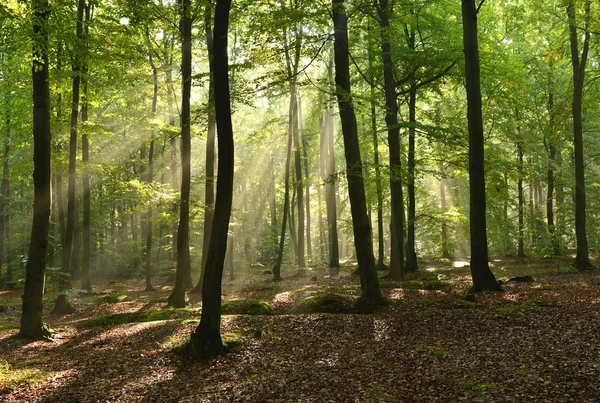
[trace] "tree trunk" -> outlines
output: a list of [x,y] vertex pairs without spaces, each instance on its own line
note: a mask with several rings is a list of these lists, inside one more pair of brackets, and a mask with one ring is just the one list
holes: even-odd
[[[86,130],[82,135],[82,161],[84,165],[84,170],[82,179],[83,197],[83,216],[82,239],[82,247],[81,288],[90,291],[92,290],[89,273],[91,260],[91,194],[89,172],[89,140]],[[88,92],[88,81],[87,74],[89,70],[89,66],[85,65],[82,70],[84,74],[82,79],[83,89],[83,95],[81,113],[81,121],[85,123],[88,119],[88,102],[87,98]],[[91,16],[91,3],[85,5],[85,19],[84,23],[85,39],[84,45],[86,49],[88,48],[89,24]]]
[[[65,240],[63,247],[62,268],[62,274],[59,278],[59,289],[64,290],[70,288],[71,263],[75,228],[76,201],[75,198],[76,192],[75,188],[76,170],[77,142],[79,103],[79,93],[81,77],[80,65],[78,61],[79,56],[75,56],[72,68],[73,75],[72,80],[72,92],[71,115],[69,145],[69,168],[67,198],[67,210]],[[80,41],[83,34],[83,15],[85,7],[85,0],[79,0],[77,14],[77,36]]]
[[25,280],[19,336],[36,339],[51,337],[50,331],[44,324],[42,318],[42,300],[44,288],[51,204],[51,145],[50,112],[51,106],[49,88],[48,49],[48,33],[47,26],[51,8],[47,0],[33,0],[32,4],[33,14],[33,63],[32,70],[33,92],[33,120],[34,166],[33,178],[34,184],[34,211]]
[[304,131],[304,127],[302,111],[302,105],[299,98],[298,103],[298,112],[299,128],[302,147],[305,184],[306,193],[305,194],[306,220],[306,250],[309,261],[312,258],[312,250],[311,227],[310,198],[310,189],[311,185],[309,173],[308,144],[307,136]]
[[574,88],[572,102],[572,109],[574,144],[575,168],[575,219],[577,250],[574,266],[582,270],[588,269],[593,267],[589,260],[589,255],[586,228],[586,200],[583,143],[582,106],[585,79],[585,72],[589,49],[590,33],[588,29],[589,25],[591,0],[585,1],[584,43],[581,58],[578,49],[578,27],[576,23],[575,1],[571,0],[567,7],[567,11],[569,23],[571,52]]
[[295,170],[295,186],[297,197],[298,218],[297,237],[297,263],[299,267],[305,267],[305,222],[304,197],[303,193],[304,187],[302,172],[301,150],[299,136],[299,107],[297,97],[296,79],[300,52],[302,41],[301,27],[296,34],[295,48],[296,52],[295,62],[293,66],[294,75],[290,77],[291,81],[290,87],[291,99],[290,103],[294,106],[293,123],[293,139]]
[[200,323],[191,336],[189,347],[192,355],[205,358],[220,355],[223,351],[223,345],[220,333],[221,311],[221,285],[224,260],[226,252],[228,231],[232,202],[234,167],[234,149],[229,87],[227,45],[227,35],[231,0],[217,0],[215,11],[214,36],[214,57],[215,105],[218,134],[218,169],[217,190],[214,219],[202,293],[202,311]]
[[3,163],[2,178],[0,200],[0,289],[5,287],[5,283],[1,271],[2,267],[5,263],[5,252],[4,254],[6,230],[9,218],[9,214],[7,214],[8,207],[10,183],[9,180],[9,158],[11,126],[10,111],[8,104],[6,110],[4,148]]
[[190,163],[191,155],[190,102],[192,78],[192,31],[191,0],[181,0],[182,8],[182,13],[180,26],[182,34],[182,97],[181,120],[181,180],[180,213],[177,242],[177,265],[175,286],[168,299],[168,306],[172,307],[181,308],[186,306],[185,295],[186,269],[190,264],[189,259],[189,203],[191,179],[191,168]]
[[[414,272],[418,270],[417,255],[416,256],[415,235],[416,203],[415,196],[415,143],[416,121],[416,101],[417,91],[416,82],[411,84],[409,95],[409,123],[408,170],[408,182],[407,186],[408,194],[408,209],[407,230],[406,261],[406,266],[405,270],[408,272]],[[414,33],[413,40],[414,42]]]
[[396,280],[404,278],[404,223],[403,200],[399,133],[398,116],[398,110],[394,80],[394,66],[391,52],[390,37],[390,25],[389,20],[391,12],[391,5],[388,0],[379,0],[377,7],[381,32],[381,48],[383,64],[386,111],[386,120],[388,135],[390,175],[391,202],[393,218],[392,223],[392,231],[393,235],[391,248],[393,252],[391,256],[389,277]]
[[442,253],[442,257],[448,259],[451,257],[448,242],[448,230],[446,220],[447,207],[446,186],[446,173],[444,167],[443,162],[440,162],[440,171],[441,175],[440,182],[440,203],[442,218],[441,233]]
[[[384,261],[385,257],[384,238],[383,211],[383,190],[381,178],[381,169],[379,159],[379,140],[377,130],[377,126],[375,88],[373,81],[370,88],[371,126],[371,130],[373,138],[374,161],[377,198],[377,217],[378,239],[378,251],[377,270],[385,270],[385,266]],[[370,57],[368,63],[372,64]],[[370,70],[372,69],[371,65]]]
[[340,266],[339,243],[338,239],[337,220],[336,185],[337,180],[336,173],[335,153],[334,144],[334,115],[335,115],[333,95],[335,91],[333,72],[333,60],[330,60],[328,67],[328,74],[331,92],[331,96],[327,105],[326,120],[324,131],[325,139],[325,150],[324,154],[326,159],[325,174],[325,192],[328,232],[328,246],[329,260],[328,267],[336,271]]
[[285,241],[285,236],[290,203],[289,186],[291,155],[291,150],[293,135],[292,133],[293,117],[294,110],[290,101],[288,113],[288,139],[286,149],[285,177],[284,180],[284,199],[283,214],[277,259],[273,268],[274,281],[281,281],[281,267],[283,256]]
[[[151,203],[147,211],[146,232],[145,259],[145,291],[155,291],[151,281],[152,267],[152,242],[153,236],[152,205]],[[158,93],[158,71],[153,61],[151,53],[149,56],[149,62],[152,70],[153,82],[153,95],[151,109],[151,115],[155,116],[156,112]],[[146,181],[148,185],[152,185],[154,171],[153,160],[155,144],[155,137],[153,131],[150,137],[150,141],[148,157],[148,169]]]
[[475,0],[462,0],[463,33],[468,117],[469,141],[469,167],[470,203],[471,269],[473,284],[472,290],[476,292],[487,290],[500,291],[501,287],[488,266],[488,249],[486,227],[486,208],[484,162],[484,139],[480,82],[480,72],[477,29],[477,12],[475,6]]
[[524,194],[523,181],[524,177],[523,148],[522,139],[520,139],[520,124],[517,122],[517,130],[519,138],[517,145],[518,157],[517,165],[518,179],[518,246],[517,257],[525,257],[524,246]]
[[363,168],[360,151],[356,118],[352,101],[349,67],[347,23],[347,18],[343,0],[332,0],[334,29],[335,80],[337,97],[344,140],[349,197],[350,202],[356,253],[361,284],[361,302],[368,306],[384,305],[385,301],[380,291],[378,278],[373,255],[371,226],[367,215],[366,200],[363,178]]
[[[205,173],[206,177],[205,182],[205,200],[202,259],[200,278],[196,286],[192,291],[194,293],[201,293],[208,250],[210,243],[210,233],[212,225],[214,210],[214,186],[215,144],[215,136],[216,130],[215,123],[214,100],[214,72],[212,63],[209,63],[209,84],[208,113],[208,121]],[[205,11],[205,33],[207,45],[208,59],[212,60],[214,52],[213,50],[212,15],[212,4],[207,4]]]

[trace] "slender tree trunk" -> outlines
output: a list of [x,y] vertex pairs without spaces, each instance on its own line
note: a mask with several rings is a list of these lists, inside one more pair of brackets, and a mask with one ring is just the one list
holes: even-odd
[[[297,239],[297,263],[300,268],[305,266],[305,226],[304,193],[304,186],[302,172],[302,168],[301,151],[299,135],[299,107],[297,97],[296,78],[296,74],[293,75],[291,85],[291,102],[294,106],[293,123],[293,138],[295,169],[295,186],[297,197],[298,216]],[[300,31],[296,33],[296,62],[293,68],[295,73],[297,72],[301,43],[302,32],[300,27]]]
[[472,291],[502,290],[488,264],[488,249],[486,227],[486,208],[484,162],[484,139],[480,83],[480,73],[477,28],[477,14],[474,0],[462,0],[463,33],[465,60],[465,66],[469,137],[469,172],[470,194],[470,224],[471,246],[471,271],[473,282]]
[[5,125],[4,151],[1,189],[0,202],[0,289],[5,286],[1,270],[3,265],[5,264],[5,255],[4,251],[5,247],[5,243],[6,227],[8,222],[9,216],[7,213],[7,206],[9,198],[9,160],[10,140],[11,128],[10,109],[7,102]]
[[33,63],[32,70],[33,92],[33,121],[34,167],[33,177],[34,185],[34,211],[26,271],[19,336],[35,339],[51,337],[50,331],[44,324],[42,318],[42,300],[44,288],[51,204],[51,145],[50,112],[51,106],[49,89],[48,48],[48,20],[51,10],[48,0],[33,0],[32,4],[33,16]]
[[[378,249],[377,270],[386,270],[384,262],[385,258],[384,236],[383,213],[383,189],[381,177],[381,169],[379,159],[379,141],[377,129],[376,100],[375,86],[374,82],[375,78],[375,74],[372,72],[370,88],[370,109],[371,129],[373,140],[373,148],[376,186],[377,198],[377,218],[378,240]],[[369,71],[373,72],[372,58],[375,56],[371,54],[371,46],[369,46]]]
[[554,169],[557,151],[556,149],[555,134],[554,94],[551,89],[548,99],[549,123],[550,137],[548,141],[548,156],[549,158],[547,172],[547,187],[546,210],[548,230],[550,235],[553,248],[553,254],[556,256],[560,256],[560,244],[556,232],[554,214],[554,200],[555,178]]
[[302,110],[302,105],[299,99],[298,105],[299,127],[302,147],[304,172],[306,195],[305,203],[306,211],[306,250],[309,260],[312,259],[312,250],[311,227],[310,192],[311,183],[309,173],[308,144],[308,140],[304,130]]
[[335,270],[339,269],[340,265],[339,243],[338,239],[337,220],[336,185],[337,180],[336,173],[335,153],[334,142],[334,116],[335,112],[333,95],[335,91],[333,72],[333,60],[330,60],[328,67],[328,75],[330,84],[331,96],[327,105],[326,117],[326,121],[324,133],[326,138],[325,143],[326,172],[325,179],[325,192],[328,232],[328,245],[329,259],[328,268]]
[[[152,267],[152,251],[153,229],[153,224],[152,217],[153,213],[152,205],[151,203],[147,211],[146,232],[145,259],[145,291],[155,291],[151,281]],[[153,61],[152,55],[149,55],[149,62],[152,70],[153,78],[153,94],[151,110],[152,117],[156,115],[156,111],[158,94],[158,71]],[[153,183],[154,170],[153,162],[155,143],[155,136],[153,131],[150,137],[150,141],[148,157],[148,169],[146,182],[149,186]]]
[[585,72],[589,49],[590,33],[588,29],[589,25],[591,0],[585,0],[584,43],[582,53],[580,58],[578,47],[579,28],[576,23],[575,1],[571,0],[567,7],[569,25],[574,88],[572,102],[572,110],[574,141],[575,169],[575,219],[577,250],[574,266],[582,270],[588,269],[593,267],[589,260],[589,254],[586,230],[586,200],[583,143],[582,106],[585,79]]
[[[408,194],[408,211],[407,230],[406,261],[406,266],[405,270],[408,272],[414,272],[418,270],[418,265],[416,252],[415,237],[416,204],[415,195],[415,144],[416,122],[416,101],[417,91],[416,82],[411,84],[409,95],[409,126],[408,159],[408,182],[407,186]],[[413,40],[414,42],[414,33]]]
[[[214,186],[215,144],[215,137],[216,131],[214,105],[214,72],[212,63],[209,63],[209,72],[210,76],[209,81],[208,116],[208,121],[205,173],[206,177],[205,182],[205,200],[203,240],[201,274],[198,282],[192,293],[201,293],[208,250],[210,243],[210,233],[212,225],[214,210]],[[212,17],[213,5],[207,5],[205,11],[205,33],[209,60],[212,60],[214,52],[213,48]]]
[[177,265],[175,286],[168,299],[168,306],[179,308],[186,306],[185,295],[186,269],[189,265],[189,206],[191,175],[191,169],[190,162],[191,156],[190,103],[192,77],[192,31],[191,0],[180,0],[182,5],[182,12],[180,25],[182,33],[182,97],[181,120],[181,182],[180,213],[177,242]]
[[343,0],[332,0],[334,31],[335,78],[337,99],[339,107],[344,141],[347,172],[348,187],[354,235],[354,240],[361,284],[361,300],[363,304],[370,306],[381,305],[385,303],[381,293],[373,255],[371,226],[367,215],[366,200],[363,177],[363,168],[360,151],[356,118],[352,101],[349,68],[347,18]]
[[396,280],[404,278],[404,223],[402,177],[401,172],[400,145],[398,118],[398,110],[394,80],[394,66],[391,52],[390,37],[390,25],[389,20],[391,12],[391,5],[388,0],[378,0],[377,8],[381,33],[381,48],[383,63],[386,111],[386,120],[388,135],[390,174],[391,204],[392,208],[392,230],[393,236],[391,248],[393,252],[391,256],[389,277]]
[[[82,249],[81,288],[88,291],[92,290],[90,279],[91,247],[91,193],[89,171],[88,162],[89,164],[89,141],[87,131],[84,131],[82,135],[82,161],[84,165],[84,170],[82,179],[83,197],[83,216],[82,239]],[[89,104],[87,99],[88,91],[88,80],[87,75],[89,71],[89,66],[85,65],[82,70],[84,74],[82,78],[83,89],[83,93],[81,113],[81,121],[85,123],[88,119],[88,108]],[[84,23],[85,41],[86,50],[88,46],[89,30],[89,26],[91,15],[91,3],[85,5],[85,19]]]
[[217,190],[214,219],[202,293],[202,311],[200,323],[191,336],[189,345],[192,355],[199,357],[210,357],[221,354],[223,350],[223,345],[220,333],[221,311],[221,285],[224,261],[227,245],[227,238],[232,202],[234,167],[234,149],[229,87],[227,45],[227,35],[231,0],[217,0],[215,12],[214,37],[214,68],[216,121],[218,130],[218,169]]
[[274,276],[274,281],[281,281],[281,267],[283,256],[285,241],[285,236],[290,202],[289,187],[291,155],[291,150],[293,135],[292,133],[293,117],[294,110],[290,102],[288,114],[288,139],[286,149],[285,178],[284,176],[284,200],[283,213],[279,243],[278,253],[276,261],[272,271]]
[[[70,280],[74,234],[75,230],[76,200],[75,201],[76,192],[75,188],[77,147],[78,123],[80,88],[81,77],[80,64],[78,61],[79,56],[75,56],[75,60],[72,67],[73,78],[72,79],[72,96],[69,147],[69,170],[67,196],[67,210],[65,240],[63,247],[62,274],[59,278],[59,289],[64,290],[70,288]],[[85,0],[79,0],[77,14],[77,36],[80,41],[83,33],[83,15],[85,7]]]
[[524,166],[523,159],[524,155],[523,148],[523,141],[521,138],[521,129],[519,119],[518,110],[515,110],[517,118],[517,132],[519,139],[517,145],[517,149],[518,159],[517,163],[518,181],[518,246],[517,257],[525,257],[524,246],[524,191],[523,187],[524,171]]

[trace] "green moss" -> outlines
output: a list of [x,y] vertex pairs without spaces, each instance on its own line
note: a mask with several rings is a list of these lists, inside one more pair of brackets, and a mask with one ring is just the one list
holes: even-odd
[[170,308],[166,309],[155,309],[147,311],[141,311],[113,314],[100,316],[86,321],[78,326],[82,328],[103,327],[108,327],[131,323],[158,321],[164,321],[178,319],[191,319],[195,317],[199,317],[200,309],[196,308],[183,308],[177,309]]
[[126,295],[125,295],[108,294],[96,299],[95,303],[98,304],[113,304],[128,301],[131,299]]
[[447,287],[449,286],[445,283],[440,281],[427,281],[429,282],[424,282],[422,288],[424,290],[441,290],[449,288]]
[[555,301],[541,298],[532,298],[528,300],[527,300],[520,304],[520,306],[524,308],[535,307],[557,307],[558,305],[559,304]]
[[4,323],[0,324],[0,331],[4,331],[18,329],[20,328],[20,324],[17,322],[7,322],[9,323]]
[[20,368],[22,363],[18,362],[10,363],[0,359],[0,391],[12,391],[18,388],[22,388],[24,384],[33,385],[39,384],[49,377],[55,374],[55,372],[47,371],[27,367],[33,364],[25,365],[25,368]]
[[477,308],[477,303],[465,300],[457,300],[452,302],[452,304],[454,308],[461,309]]
[[510,319],[518,319],[522,317],[524,315],[519,306],[516,306],[512,307],[502,307],[497,309],[496,312],[499,316]]
[[258,315],[269,315],[273,313],[273,309],[271,305],[264,301],[251,299],[247,300],[230,300],[222,302],[222,314],[235,314]]
[[298,303],[291,309],[291,313],[295,314],[318,313],[347,313],[352,312],[352,300],[348,297],[344,295],[331,293],[320,293],[313,296],[308,297]]

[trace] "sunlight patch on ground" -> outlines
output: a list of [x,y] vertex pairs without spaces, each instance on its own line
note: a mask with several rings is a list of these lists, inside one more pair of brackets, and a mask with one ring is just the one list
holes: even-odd
[[272,301],[274,303],[289,303],[293,302],[292,293],[290,292],[285,292],[277,294],[276,294]]
[[406,294],[404,290],[402,289],[392,289],[389,293],[389,294],[388,298],[392,300],[401,300],[405,298],[406,296]]
[[434,272],[439,269],[435,267],[429,267],[425,269],[426,271],[430,272]]
[[469,262],[463,261],[454,261],[452,264],[454,268],[464,268],[464,267],[469,265]]
[[508,301],[517,302],[518,298],[518,294],[506,293],[504,294],[503,295],[503,299]]
[[373,323],[373,327],[374,337],[375,341],[381,342],[389,339],[390,335],[390,327],[388,321],[380,319],[375,319]]

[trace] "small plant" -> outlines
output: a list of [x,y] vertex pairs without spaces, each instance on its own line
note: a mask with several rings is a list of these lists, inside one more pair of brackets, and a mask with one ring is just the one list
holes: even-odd
[[498,316],[510,319],[519,319],[523,317],[524,315],[519,306],[516,307],[502,307],[497,309],[496,312]]

